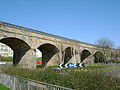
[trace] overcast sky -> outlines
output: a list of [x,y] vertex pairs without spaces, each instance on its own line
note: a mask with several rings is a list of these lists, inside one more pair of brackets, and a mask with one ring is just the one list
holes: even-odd
[[65,37],[66,37],[88,43],[93,44],[95,43],[95,41],[101,38],[107,38],[111,40],[115,43],[116,47],[120,46],[120,0],[0,0],[0,20],[3,21],[19,25],[35,29]]

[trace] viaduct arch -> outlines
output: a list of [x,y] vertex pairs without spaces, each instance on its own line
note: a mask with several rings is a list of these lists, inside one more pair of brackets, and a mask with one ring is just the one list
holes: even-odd
[[[76,40],[74,40],[67,38],[51,34],[24,27],[12,24],[6,22],[0,21],[0,42],[5,44],[7,45],[14,51],[13,64],[17,64],[21,66],[21,67],[32,68],[36,68],[35,57],[35,49],[39,49],[42,52],[43,56],[43,65],[44,67],[48,66],[57,65],[61,63],[67,63],[70,59],[74,57],[76,59],[76,63],[80,63],[83,62],[89,64],[94,62],[97,58],[97,54],[103,56],[102,51],[100,51],[100,47],[90,44],[81,42]],[[113,53],[113,52],[120,53],[119,50],[117,50],[111,49],[110,52]],[[119,57],[117,58],[120,58],[119,54],[118,55]],[[111,57],[111,54],[110,55]]]
[[81,62],[83,62],[85,58],[86,59],[89,55],[91,55],[90,51],[85,49],[85,51],[84,49],[81,53]]
[[0,40],[1,43],[5,44],[10,47],[13,51],[14,52],[13,59],[13,64],[18,64],[19,63],[21,59],[30,48],[30,46],[24,41],[18,38],[10,37],[6,38],[4,38]]
[[42,53],[42,65],[44,66],[48,63],[46,62],[50,62],[49,61],[53,56],[59,52],[59,49],[55,46],[51,44],[47,43],[42,45],[41,44],[38,48]]

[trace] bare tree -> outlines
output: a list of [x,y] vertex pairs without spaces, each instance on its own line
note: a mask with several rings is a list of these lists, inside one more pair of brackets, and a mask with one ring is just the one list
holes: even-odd
[[109,54],[110,54],[109,50],[114,47],[114,42],[109,39],[105,38],[102,38],[98,40],[94,43],[98,46],[100,47],[97,47],[101,50],[104,56],[104,59],[107,60],[109,59]]
[[102,38],[96,41],[96,45],[104,48],[113,48],[114,46],[114,42],[109,39],[105,38]]
[[120,46],[119,45],[117,49],[120,50]]
[[118,55],[120,61],[120,47],[119,45],[117,49],[119,50],[119,54]]

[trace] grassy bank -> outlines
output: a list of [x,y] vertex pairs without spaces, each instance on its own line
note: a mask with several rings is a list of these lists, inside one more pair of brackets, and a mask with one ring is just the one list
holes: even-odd
[[7,88],[3,85],[1,84],[0,84],[0,90],[11,90]]
[[104,65],[90,65],[84,68],[67,69],[65,70],[60,71],[56,70],[52,70],[51,67],[44,70],[40,70],[34,69],[36,70],[25,69],[18,67],[8,66],[10,67],[0,67],[0,71],[4,73],[8,73],[7,74],[19,76],[31,79],[44,82],[49,83],[66,87],[71,88],[78,90],[119,90],[120,88],[120,79],[117,78],[112,76],[106,76],[103,72],[103,71],[112,70],[110,69],[114,69],[117,67],[113,67]]

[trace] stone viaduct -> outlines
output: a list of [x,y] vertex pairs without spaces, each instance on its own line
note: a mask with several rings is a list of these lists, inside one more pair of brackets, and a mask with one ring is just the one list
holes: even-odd
[[[94,45],[85,43],[75,40],[74,40],[59,36],[32,29],[16,25],[1,21],[0,22],[0,42],[5,44],[9,46],[14,52],[13,59],[13,64],[15,64],[19,65],[23,67],[30,68],[36,68],[35,57],[36,59],[35,53],[35,49],[39,49],[42,53],[42,64],[44,67],[47,66],[57,65],[61,63],[66,63],[72,58],[74,58],[76,63],[80,63],[83,62],[88,64],[90,63],[94,63],[95,57],[95,56],[97,53],[101,53],[102,55],[102,50],[98,47]],[[111,49],[109,53],[109,58],[112,54],[117,53],[117,56],[120,56],[120,54],[119,50],[115,50]]]

